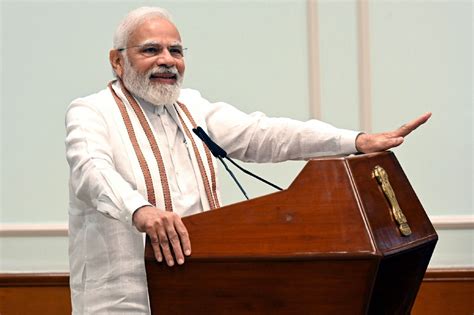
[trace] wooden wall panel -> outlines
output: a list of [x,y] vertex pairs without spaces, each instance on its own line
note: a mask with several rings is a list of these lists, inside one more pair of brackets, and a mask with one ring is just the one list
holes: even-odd
[[[69,279],[68,274],[0,274],[0,315],[46,314],[51,315],[71,314]],[[474,314],[474,269],[455,270],[451,269],[433,269],[427,271],[413,308],[412,315],[463,314],[470,315]]]
[[42,315],[71,314],[71,309],[69,283],[69,275],[56,273],[43,273],[39,274],[0,274],[0,315],[17,315],[31,314]]
[[428,270],[425,276],[412,311],[412,315],[444,315],[449,314],[470,315],[474,314],[474,269],[457,270],[449,269],[437,269],[433,270]]
[[14,287],[0,288],[0,314],[5,315],[16,314],[20,315],[27,314],[46,314],[50,315],[57,314],[71,314],[71,308],[69,288],[67,287],[51,287],[44,286],[40,287]]

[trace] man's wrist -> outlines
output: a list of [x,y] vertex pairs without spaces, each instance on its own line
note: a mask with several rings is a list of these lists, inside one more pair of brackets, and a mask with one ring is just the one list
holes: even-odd
[[139,210],[144,208],[147,207],[151,207],[151,205],[150,204],[147,204],[143,205],[134,210],[133,214],[132,215],[132,224],[135,225],[134,223],[135,221],[135,215]]
[[363,138],[366,134],[367,133],[361,132],[356,136],[355,141],[355,147],[358,153],[364,153],[362,149],[361,148],[361,144],[362,146],[364,141]]

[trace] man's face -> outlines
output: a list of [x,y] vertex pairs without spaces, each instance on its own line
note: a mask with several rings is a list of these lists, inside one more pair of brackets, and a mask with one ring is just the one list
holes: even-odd
[[[178,49],[182,49],[180,35],[176,27],[170,22],[162,18],[156,17],[149,19],[140,25],[131,35],[128,42],[127,47],[135,47],[126,50],[127,56],[131,64],[137,72],[144,74],[156,66],[164,66],[170,68],[175,66],[180,76],[184,76],[185,65],[183,56],[176,53]],[[152,83],[171,84],[177,82],[171,78],[160,77],[150,78]],[[156,45],[162,51],[149,51],[153,49],[152,45]]]
[[185,65],[181,40],[179,33],[175,26],[170,22],[159,17],[155,17],[147,20],[138,26],[136,30],[130,35],[126,49],[124,53],[122,73],[118,73],[121,77],[126,87],[134,94],[156,105],[161,105],[174,103],[179,96],[179,92],[185,69]]

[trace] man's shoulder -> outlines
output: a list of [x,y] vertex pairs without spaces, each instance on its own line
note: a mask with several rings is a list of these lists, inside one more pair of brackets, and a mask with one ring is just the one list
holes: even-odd
[[82,97],[77,98],[72,101],[71,104],[78,104],[76,103],[84,104],[97,105],[109,100],[113,99],[112,95],[109,89],[107,88],[92,94]]
[[66,116],[70,115],[72,111],[75,114],[86,111],[87,112],[91,111],[104,116],[105,117],[109,116],[110,111],[113,110],[115,102],[113,96],[111,92],[107,87],[105,89],[89,95],[82,97],[77,98],[72,101],[68,107],[66,111]]

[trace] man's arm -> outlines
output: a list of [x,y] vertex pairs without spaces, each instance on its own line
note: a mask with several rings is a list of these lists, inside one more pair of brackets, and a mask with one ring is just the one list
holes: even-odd
[[349,154],[359,152],[367,153],[387,150],[401,144],[406,136],[429,119],[432,113],[427,113],[393,131],[374,134],[367,134],[338,128],[318,120],[311,120],[303,122],[285,118],[270,118],[260,113],[246,114],[225,103],[210,103],[205,101],[210,109],[207,118],[207,125],[210,136],[225,149],[230,156],[244,161],[259,162],[277,162],[287,160],[299,160],[311,158],[318,156],[325,156],[341,154]]
[[318,120],[311,120],[304,122],[292,119],[268,117],[262,113],[258,112],[247,114],[226,103],[206,103],[206,107],[210,109],[207,113],[206,118],[207,127],[210,137],[226,150],[229,156],[247,162],[277,162],[291,160],[303,160],[319,156],[327,156],[339,154],[350,154],[356,152],[355,141],[359,131],[340,129]]
[[405,124],[399,128],[393,131],[374,134],[369,134],[361,133],[356,139],[356,147],[359,152],[366,153],[376,152],[380,151],[384,151],[394,147],[396,147],[403,143],[405,137],[427,121],[431,117],[432,113],[425,113],[419,117]]
[[[161,262],[162,251],[169,266],[173,265],[174,261],[170,251],[169,241],[170,241],[178,263],[184,262],[183,250],[186,255],[190,254],[190,243],[185,226],[176,214],[164,211],[151,206],[147,200],[125,180],[115,167],[114,158],[111,141],[106,122],[101,113],[92,105],[82,101],[76,101],[71,104],[66,114],[66,156],[71,169],[70,174],[71,189],[75,196],[89,207],[96,209],[106,215],[126,223],[142,232],[146,232],[154,243],[155,256]],[[159,238],[161,246],[156,246],[157,234]],[[178,244],[176,240],[182,241]]]

